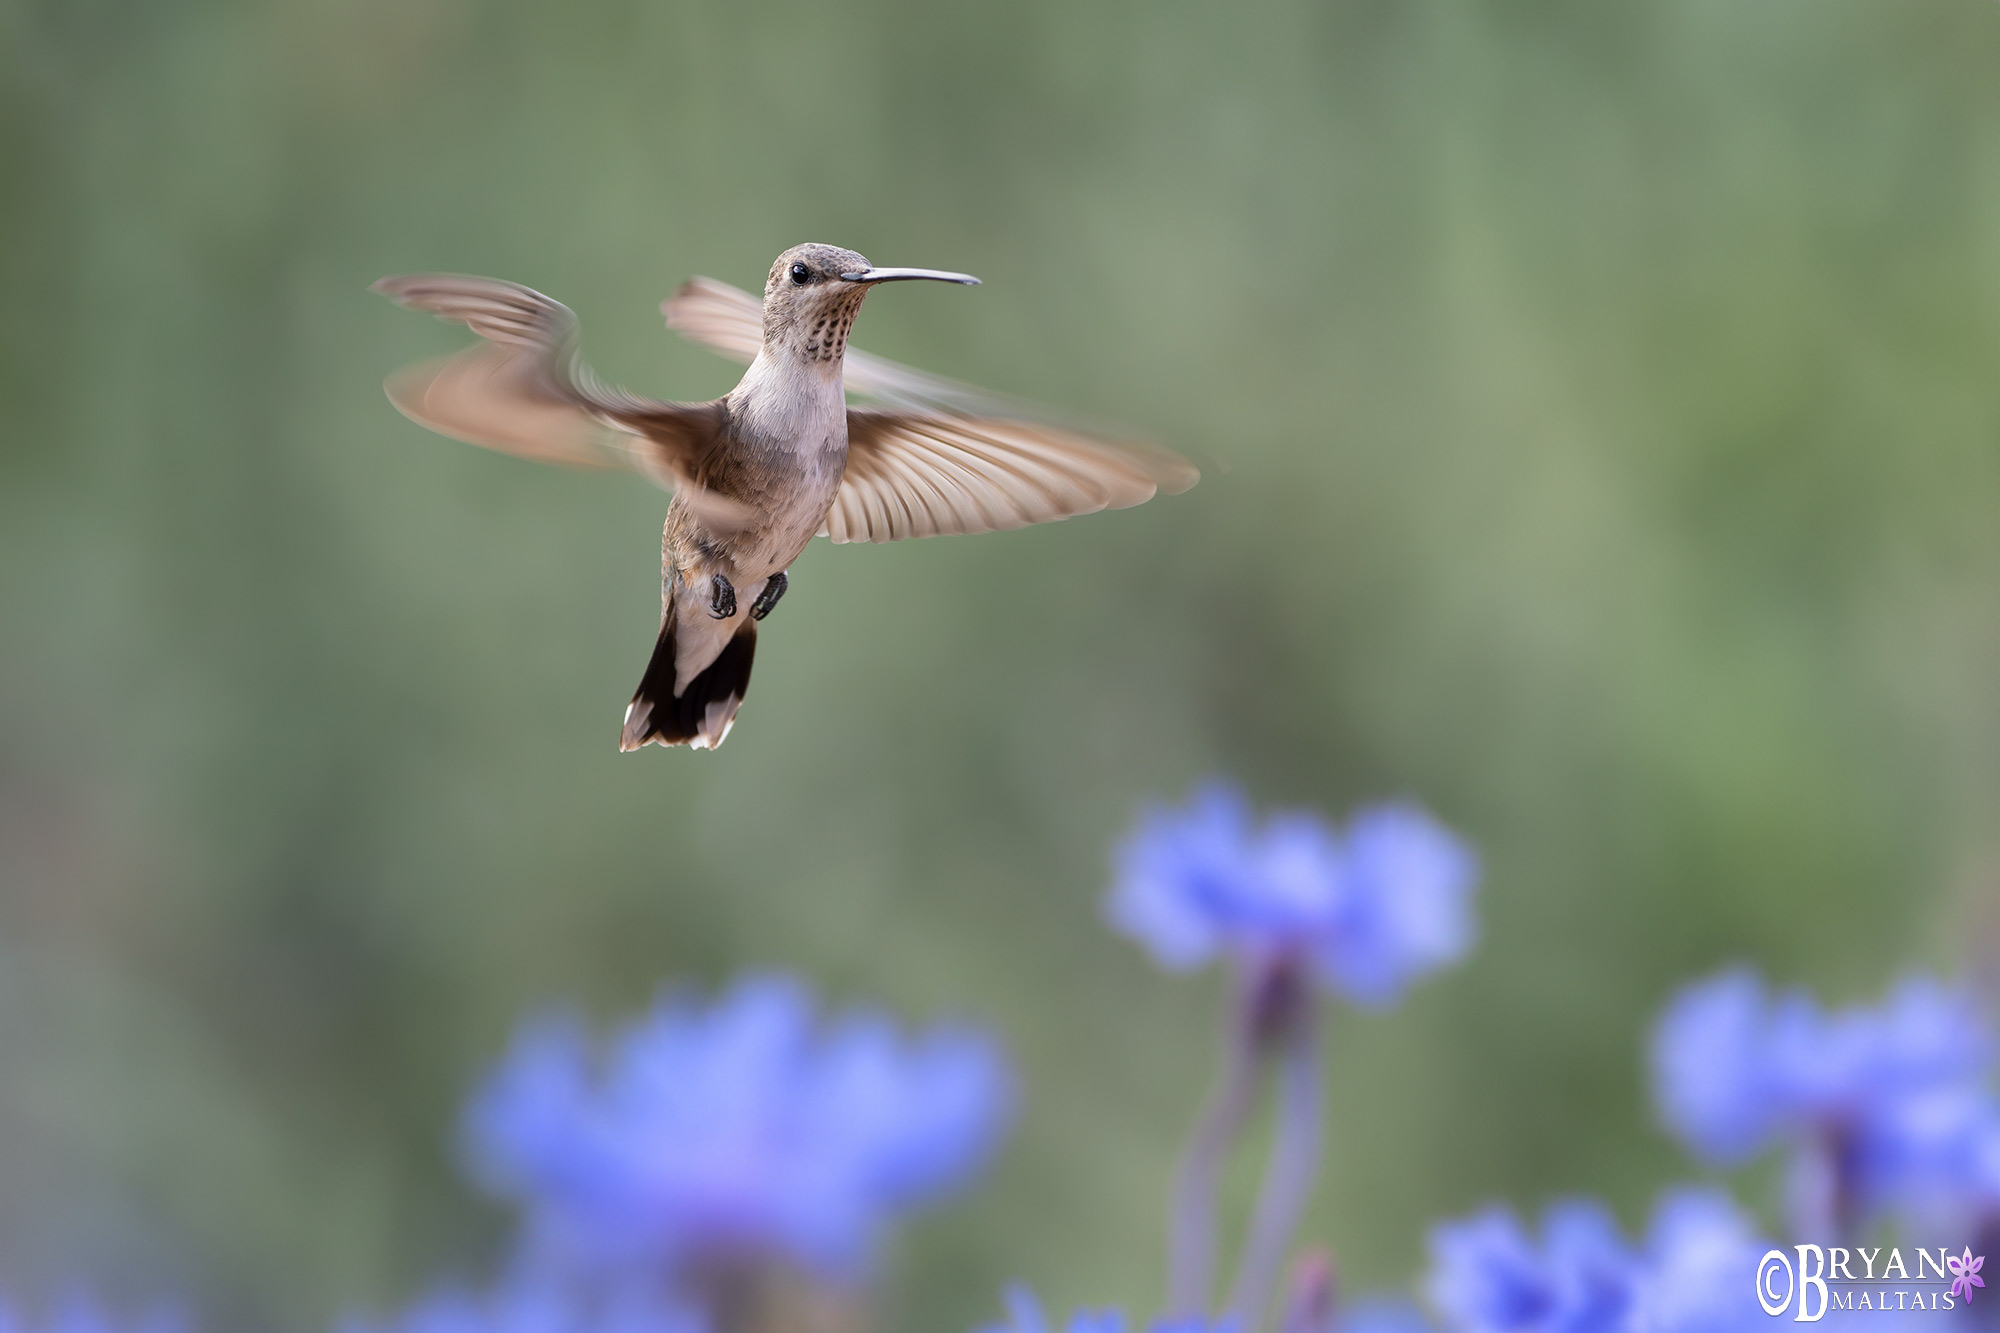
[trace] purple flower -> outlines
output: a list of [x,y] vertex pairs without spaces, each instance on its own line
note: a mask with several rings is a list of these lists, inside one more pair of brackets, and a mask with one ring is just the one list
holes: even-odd
[[1337,896],[1333,922],[1317,951],[1323,974],[1356,1001],[1373,1005],[1390,1004],[1415,977],[1463,958],[1473,942],[1474,926],[1469,900],[1478,875],[1476,860],[1463,843],[1421,810],[1409,805],[1378,805],[1359,810],[1350,821],[1345,840],[1345,892]]
[[695,1308],[646,1285],[628,1284],[588,1291],[573,1285],[547,1282],[524,1276],[512,1279],[490,1294],[450,1288],[432,1294],[385,1323],[349,1321],[341,1333],[707,1333],[709,1323]]
[[741,983],[706,1009],[686,996],[668,996],[599,1055],[576,1025],[549,1020],[529,1026],[468,1111],[468,1138],[476,1169],[493,1190],[525,1207],[532,1246],[579,1263],[674,1263],[780,1255],[833,1275],[851,1276],[864,1264],[875,1236],[894,1214],[936,1197],[969,1177],[997,1140],[1010,1101],[1008,1073],[994,1043],[975,1033],[941,1028],[907,1040],[880,1014],[859,1011],[819,1025],[805,990],[790,981],[765,977]]
[[1651,1053],[1656,1097],[1667,1126],[1700,1157],[1716,1164],[1735,1164],[1753,1155],[1769,1137],[1781,1109],[1777,1075],[1770,1053],[1768,1002],[1760,979],[1746,970],[1735,970],[1686,988],[1672,1001],[1656,1027]]
[[1920,1210],[1946,1209],[1986,1174],[1981,1164],[2000,1127],[1988,1079],[1992,1046],[1976,1012],[1964,998],[1929,980],[1904,982],[1879,1005],[1826,1012],[1801,990],[1771,996],[1755,973],[1738,968],[1687,988],[1671,1002],[1656,1029],[1652,1052],[1656,1095],[1667,1127],[1698,1156],[1718,1166],[1742,1163],[1779,1139],[1789,1139],[1803,1153],[1795,1187],[1823,1202],[1805,1210],[1811,1226],[1829,1227],[1891,1203]]
[[1404,805],[1375,806],[1358,812],[1343,833],[1308,814],[1283,814],[1258,825],[1239,790],[1211,785],[1183,811],[1154,811],[1124,845],[1106,911],[1114,927],[1145,945],[1162,966],[1175,970],[1194,969],[1223,952],[1254,963],[1289,956],[1308,961],[1321,983],[1364,1005],[1392,1003],[1413,979],[1462,958],[1473,940],[1470,896],[1477,877],[1476,861],[1460,841],[1418,808]]
[[1430,1298],[1455,1333],[1557,1333],[1592,1333],[1619,1328],[1632,1300],[1638,1262],[1625,1249],[1608,1214],[1594,1204],[1572,1203],[1555,1206],[1545,1219],[1545,1239],[1538,1245],[1510,1211],[1496,1208],[1434,1229],[1431,1240],[1433,1262],[1427,1286]]
[[1330,909],[1330,876],[1304,876],[1305,901],[1290,901],[1263,877],[1258,834],[1248,802],[1239,790],[1214,783],[1200,791],[1185,811],[1152,810],[1119,851],[1117,880],[1106,907],[1114,927],[1145,945],[1164,968],[1184,971],[1204,964],[1225,947],[1270,949],[1323,921]]
[[1559,1204],[1546,1214],[1539,1242],[1508,1211],[1497,1208],[1433,1230],[1432,1261],[1427,1294],[1452,1333],[1720,1333],[1751,1328],[1758,1311],[1753,1273],[1760,1247],[1743,1216],[1724,1197],[1705,1191],[1682,1191],[1663,1197],[1644,1247],[1628,1246],[1605,1209],[1588,1201]]
[[[986,1329],[981,1333],[1127,1333],[1128,1321],[1123,1311],[1115,1308],[1078,1308],[1059,1330],[1053,1330],[1032,1290],[1017,1284],[1008,1287],[1005,1294],[1008,1316],[1007,1323]],[[1237,1333],[1235,1324],[1228,1320],[1210,1322],[1205,1320],[1161,1318],[1147,1326],[1146,1333]]]
[[1635,1333],[1715,1333],[1762,1328],[1769,1323],[1756,1301],[1756,1263],[1767,1248],[1745,1215],[1727,1196],[1713,1189],[1670,1190],[1655,1207],[1633,1303]]

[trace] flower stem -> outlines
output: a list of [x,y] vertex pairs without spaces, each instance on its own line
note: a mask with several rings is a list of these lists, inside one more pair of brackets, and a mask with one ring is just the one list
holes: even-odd
[[1274,1139],[1228,1309],[1242,1333],[1256,1333],[1262,1322],[1266,1301],[1278,1282],[1285,1258],[1317,1179],[1322,1136],[1324,1065],[1316,1005],[1310,1005],[1286,1031],[1278,1076],[1278,1104]]
[[1859,1237],[1861,1226],[1854,1168],[1855,1149],[1851,1138],[1837,1127],[1815,1132],[1799,1144],[1789,1168],[1786,1184],[1787,1213],[1797,1241],[1827,1245],[1852,1245]]
[[1177,1173],[1168,1234],[1169,1262],[1166,1312],[1175,1318],[1200,1319],[1207,1317],[1215,1266],[1218,1185],[1225,1157],[1241,1131],[1255,1099],[1261,1055],[1256,1040],[1243,1023],[1231,1021],[1226,1037],[1221,1080],[1202,1112]]

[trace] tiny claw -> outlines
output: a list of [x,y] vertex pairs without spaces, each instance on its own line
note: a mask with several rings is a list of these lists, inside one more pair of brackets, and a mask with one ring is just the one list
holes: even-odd
[[769,577],[751,608],[750,613],[753,620],[760,621],[770,614],[789,588],[787,574],[781,571]]
[[732,584],[723,576],[718,574],[712,577],[712,585],[710,613],[714,619],[725,620],[735,616],[737,609],[737,598]]

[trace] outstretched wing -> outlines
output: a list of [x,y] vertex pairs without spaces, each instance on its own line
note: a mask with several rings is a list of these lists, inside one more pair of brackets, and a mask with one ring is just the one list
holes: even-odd
[[850,407],[848,464],[824,530],[835,543],[895,541],[914,537],[1011,529],[1098,511],[1136,506],[1162,490],[1178,494],[1197,482],[1199,471],[1177,455],[1143,445],[1105,441],[1036,422]]
[[404,306],[470,327],[484,341],[461,353],[399,372],[385,386],[391,400],[407,417],[441,434],[539,461],[589,467],[622,466],[639,472],[663,486],[681,490],[711,518],[727,523],[735,503],[698,487],[703,467],[723,428],[723,408],[720,402],[689,404],[646,399],[600,382],[578,356],[578,323],[569,308],[527,287],[491,278],[430,273],[384,278],[372,287]]
[[[1158,492],[1180,493],[1200,479],[1198,469],[1173,453],[1144,444],[1113,441],[1053,422],[1038,408],[849,348],[843,361],[846,388],[885,405],[850,408],[848,466],[824,530],[836,542],[883,542],[923,536],[1008,529],[1142,503]],[[757,297],[724,283],[697,276],[661,306],[669,328],[726,356],[748,363],[762,347],[762,305]]]

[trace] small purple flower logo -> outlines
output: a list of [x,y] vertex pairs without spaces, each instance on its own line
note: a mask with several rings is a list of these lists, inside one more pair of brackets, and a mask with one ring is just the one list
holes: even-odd
[[1949,1289],[1951,1295],[1970,1301],[1972,1287],[1984,1288],[1985,1283],[1979,1274],[1984,1262],[1984,1256],[1974,1257],[1968,1246],[1961,1257],[1947,1257],[1947,1265],[1953,1276],[1953,1281]]

